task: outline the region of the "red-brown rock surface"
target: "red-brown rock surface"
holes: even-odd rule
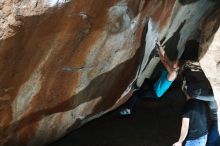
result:
[[[0,4],[0,118],[0,145],[7,146],[39,146],[58,139],[69,131],[117,107],[125,101],[130,96],[132,82],[136,79],[139,87],[145,77],[149,77],[159,59],[152,58],[151,53],[155,46],[155,40],[159,39],[163,39],[166,45],[166,49],[171,52],[174,49],[178,48],[181,52],[187,39],[196,37],[196,33],[209,13],[208,12],[218,13],[217,2],[209,0],[192,1],[186,0],[113,0],[1,0]],[[219,96],[219,82],[216,83],[212,82],[212,85],[216,85],[214,91]],[[210,50],[215,50],[214,47],[218,34],[216,34]],[[202,49],[207,49],[211,41]],[[211,23],[204,26],[212,27]],[[210,36],[216,31],[211,31]],[[207,55],[211,54],[208,49]],[[220,24],[216,22],[217,28]],[[217,69],[220,66],[215,64]],[[204,70],[208,74],[209,70]],[[219,80],[218,75],[215,79]],[[209,34],[204,33],[206,37]]]

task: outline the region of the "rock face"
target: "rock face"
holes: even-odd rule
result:
[[[214,93],[214,95],[218,103],[219,106],[220,104],[220,79],[219,77],[220,73],[220,30],[219,26],[220,22],[220,10],[219,7],[217,11],[210,11],[209,17],[207,17],[204,23],[201,27],[202,31],[202,35],[203,37],[201,41],[201,45],[200,62],[201,66],[210,82],[212,86]],[[214,34],[213,36],[213,32],[217,32]]]
[[[116,108],[128,99],[131,94],[134,80],[140,87],[145,77],[149,77],[159,60],[154,54],[156,40],[162,40],[168,53],[178,49],[181,55],[186,39],[196,39],[198,31],[204,30],[202,40],[203,57],[201,63],[214,88],[215,95],[220,96],[218,69],[219,71],[219,44],[219,31],[213,36],[219,25],[219,2],[212,0],[162,0],[105,0],[29,0],[2,0],[0,4],[0,93],[0,146],[35,146],[44,145],[61,137],[71,130]],[[216,69],[216,73],[210,71],[210,62]],[[210,61],[208,66],[206,60]],[[212,14],[211,18],[207,17]]]

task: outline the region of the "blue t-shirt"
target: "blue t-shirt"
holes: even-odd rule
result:
[[[167,70],[163,69],[162,72],[162,73],[158,81],[154,83],[154,89],[158,97],[161,97],[168,89],[171,85],[173,81],[169,81],[167,78],[167,74],[168,74]]]

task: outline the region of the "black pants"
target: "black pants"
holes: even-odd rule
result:
[[[155,91],[154,92],[153,85],[153,81],[149,80],[145,80],[143,87],[138,90],[137,90],[133,93],[131,98],[128,100],[126,108],[129,108],[131,111],[133,107],[134,106],[138,99],[158,99],[158,98]]]

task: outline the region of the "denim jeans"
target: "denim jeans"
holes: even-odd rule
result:
[[[205,146],[207,141],[207,134],[205,135],[193,140],[187,140],[185,146]]]

